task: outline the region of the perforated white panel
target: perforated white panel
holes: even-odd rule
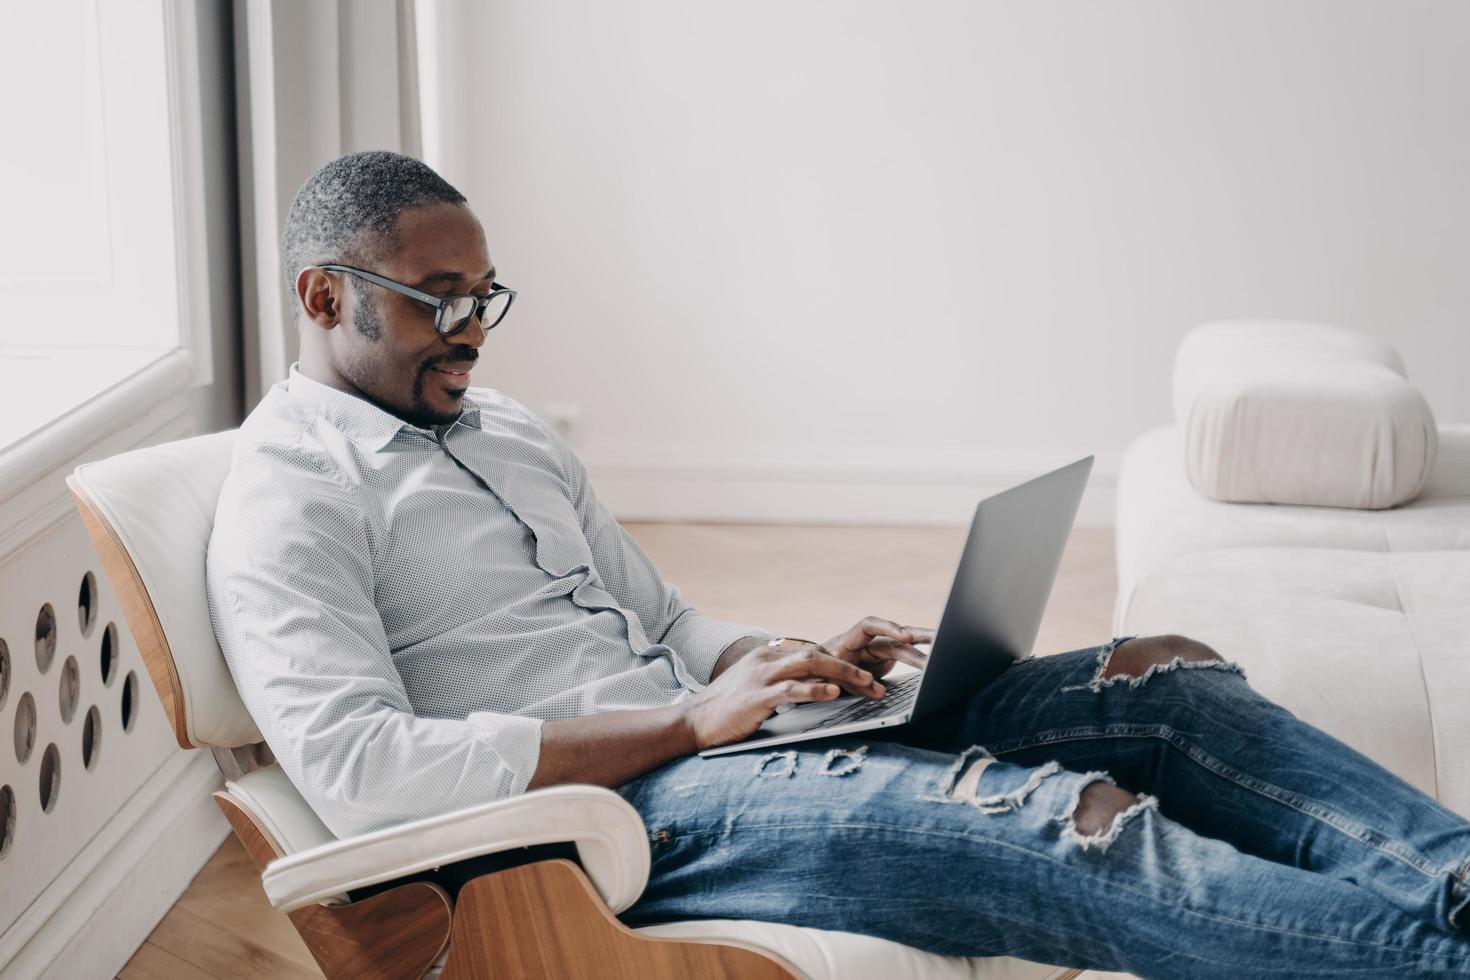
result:
[[[159,703],[116,599],[77,514],[72,510],[0,563],[0,637],[6,649],[0,706],[0,882],[0,935],[14,923],[144,781],[177,749]]]

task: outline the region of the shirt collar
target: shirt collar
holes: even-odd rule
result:
[[[307,377],[299,371],[299,361],[290,366],[286,386],[291,397],[310,407],[317,415],[348,436],[353,442],[369,452],[377,452],[384,448],[403,430],[435,438],[435,431],[410,424],[365,399]],[[458,422],[480,429],[480,405],[466,393]]]

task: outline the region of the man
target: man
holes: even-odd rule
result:
[[[871,934],[946,954],[1009,954],[1044,962],[1176,977],[1470,975],[1470,825],[1384,770],[1261,696],[1209,647],[1181,637],[1136,638],[1019,662],[979,695],[942,715],[886,733],[801,743],[786,751],[699,758],[696,751],[747,737],[780,705],[855,694],[876,699],[894,662],[919,664],[932,631],[869,616],[821,645],[706,618],[688,604],[598,501],[579,460],[545,423],[500,391],[470,387],[470,367],[515,294],[498,283],[483,231],[461,195],[422,163],[391,153],[361,153],[331,161],[301,187],[289,214],[282,247],[301,334],[301,358],[245,420],[210,544],[207,579],[213,622],[241,695],[285,771],[332,832],[343,837],[564,782],[613,786],[643,814],[653,846],[650,886],[625,921],[710,917],[754,918]]]

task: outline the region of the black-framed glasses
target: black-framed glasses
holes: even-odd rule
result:
[[[463,330],[469,323],[471,316],[478,316],[483,330],[488,332],[504,318],[516,296],[516,291],[492,282],[492,292],[486,295],[464,294],[437,296],[368,271],[343,265],[329,264],[316,266],[322,270],[348,273],[416,300],[436,309],[434,328],[442,337],[452,336]]]

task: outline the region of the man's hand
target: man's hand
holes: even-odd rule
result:
[[[922,667],[926,657],[911,644],[932,641],[933,630],[905,627],[871,616],[823,645],[789,641],[778,647],[763,645],[750,651],[720,673],[705,690],[683,704],[685,720],[699,750],[748,738],[782,704],[833,700],[844,693],[880,699],[886,690],[878,680],[898,661]]]
[[[683,704],[685,721],[699,750],[748,738],[782,704],[833,700],[845,692],[877,699],[885,692],[872,673],[826,652],[820,645],[789,640],[777,648],[765,645],[755,648],[722,672],[710,685]]]
[[[912,645],[918,643],[933,643],[935,630],[928,628],[901,626],[891,621],[870,616],[843,633],[828,640],[821,646],[834,657],[863,668],[880,678],[886,676],[895,664],[900,662],[922,669],[926,666],[927,656]]]

